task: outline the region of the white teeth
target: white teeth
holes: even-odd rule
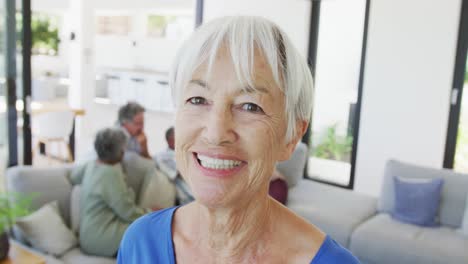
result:
[[[226,160],[213,158],[206,156],[198,154],[197,153],[197,158],[202,162],[200,162],[202,166],[207,168],[214,169],[220,169],[218,170],[227,169],[231,169],[240,165],[241,163],[240,161],[230,160]]]

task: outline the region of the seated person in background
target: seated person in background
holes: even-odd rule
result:
[[[128,151],[132,151],[137,153],[143,157],[150,158],[147,145],[147,138],[144,132],[144,116],[145,108],[137,103],[135,102],[128,102],[119,109],[118,116],[118,124],[122,129],[126,135],[128,139],[126,149]]]
[[[275,169],[269,183],[269,195],[279,202],[285,205],[287,200],[288,192],[288,186],[286,180],[282,174],[276,169]]]
[[[189,187],[182,177],[179,174],[176,167],[175,154],[174,148],[175,144],[174,135],[174,127],[170,127],[166,132],[165,136],[168,146],[166,150],[155,155],[153,159],[156,163],[156,166],[160,168],[161,171],[165,173],[168,177],[175,185],[177,194],[176,193],[178,204],[185,204],[195,200]]]
[[[174,127],[171,127],[166,130],[165,137],[167,142],[168,148],[164,151],[157,153],[153,158],[159,168],[169,177],[171,181],[174,181],[177,176],[177,172],[174,147],[175,143],[174,138]]]
[[[146,213],[144,209],[136,206],[134,192],[127,186],[121,164],[121,161],[126,147],[127,139],[123,131],[118,128],[106,128],[97,133],[94,144],[99,159],[85,163],[82,167],[75,169],[70,177],[73,184],[81,184],[80,211],[80,224],[79,237],[81,249],[88,254],[111,257],[116,255],[120,242],[125,231],[130,224],[136,219]]]

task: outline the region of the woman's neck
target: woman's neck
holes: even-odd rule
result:
[[[220,208],[212,209],[196,202],[192,204],[193,220],[191,226],[191,236],[198,247],[203,250],[212,258],[216,258],[220,260],[242,262],[245,260],[252,260],[261,255],[267,254],[266,249],[263,242],[270,240],[272,235],[272,228],[274,220],[273,212],[274,202],[266,195],[261,195],[262,198],[256,197],[252,197],[244,202],[239,202],[235,207],[229,208]]]

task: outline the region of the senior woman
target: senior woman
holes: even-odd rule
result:
[[[80,211],[80,225],[79,236],[81,249],[88,254],[110,257],[116,256],[120,242],[125,231],[132,221],[143,215],[147,211],[136,206],[135,201],[135,196],[133,190],[127,186],[121,164],[121,162],[127,142],[127,138],[123,131],[119,128],[105,128],[97,133],[94,144],[99,159],[88,162],[74,170],[71,175],[71,180],[73,184],[81,184]]]
[[[155,212],[139,219],[130,226],[123,238],[118,255],[118,263],[355,263],[359,263],[352,255],[320,230],[273,199],[268,194],[269,182],[277,161],[287,160],[306,130],[311,113],[312,95],[312,78],[307,65],[284,33],[277,26],[265,19],[256,17],[227,17],[214,20],[199,28],[186,42],[179,52],[172,73],[172,87],[177,108],[176,117],[176,158],[178,169],[193,191],[195,201],[186,205]]]

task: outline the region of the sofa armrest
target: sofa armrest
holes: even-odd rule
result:
[[[6,173],[6,185],[8,191],[23,194],[32,194],[33,198],[31,206],[31,210],[36,210],[46,204],[55,200],[58,201],[61,214],[68,225],[70,222],[70,196],[72,187],[68,177],[70,173],[72,166],[68,165],[51,168],[38,168],[31,166],[18,166],[8,169]]]

